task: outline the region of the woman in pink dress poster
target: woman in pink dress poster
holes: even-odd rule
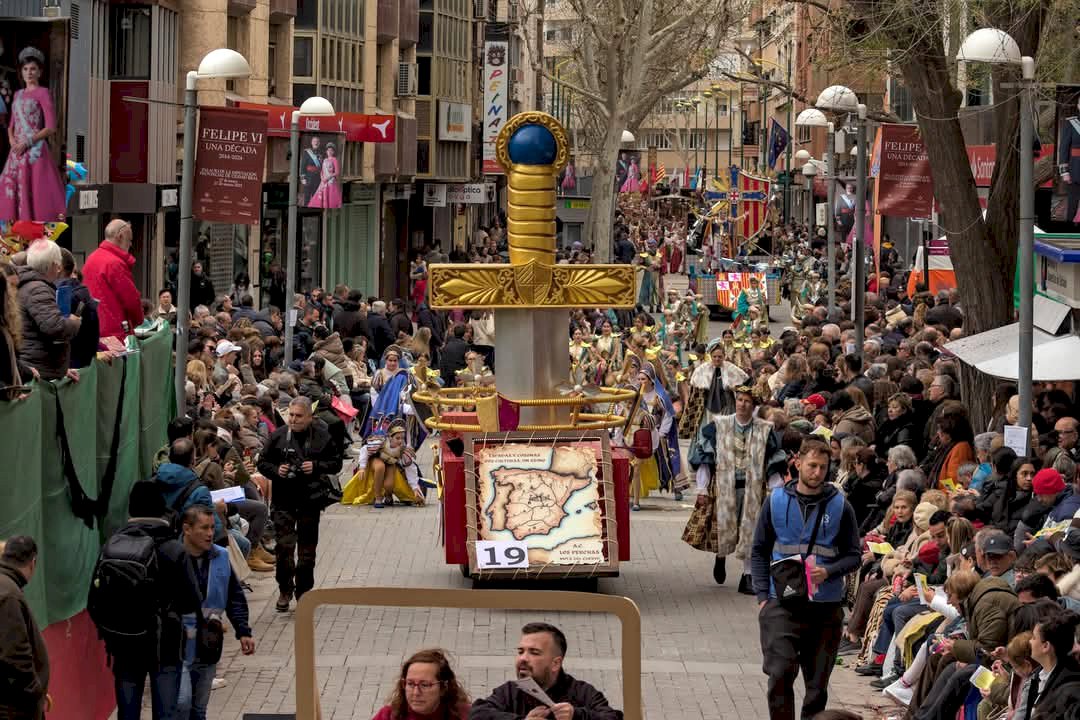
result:
[[[640,176],[640,170],[637,156],[631,156],[626,178],[620,190],[623,193],[632,193],[641,191]]]
[[[49,142],[57,130],[54,107],[48,89],[39,84],[45,65],[44,55],[34,47],[26,47],[18,55],[19,71],[25,87],[15,93],[9,115],[8,134],[11,149],[0,178],[0,219],[50,222],[63,219],[66,211],[64,185],[50,151]]]
[[[326,154],[322,161],[321,170],[321,183],[312,197],[308,207],[333,209],[342,207],[342,192],[340,182],[340,163],[336,156],[336,148],[333,142],[326,145]]]

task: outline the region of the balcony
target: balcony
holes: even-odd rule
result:
[[[393,40],[398,37],[399,31],[400,4],[399,0],[378,0],[377,17],[377,42],[388,42]]]
[[[291,19],[296,17],[297,11],[297,0],[270,0],[270,22],[275,23],[286,23]]]
[[[241,16],[249,14],[256,8],[257,0],[228,0],[227,7],[227,13],[231,16]]]
[[[401,0],[400,4],[399,19],[399,26],[398,35],[401,48],[417,44],[419,33],[418,0]]]

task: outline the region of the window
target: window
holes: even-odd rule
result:
[[[908,89],[895,79],[890,79],[889,84],[890,104],[892,112],[903,122],[910,122],[914,120],[914,116],[910,93]]]
[[[432,13],[420,13],[419,18],[419,30],[417,46],[416,45],[417,52],[432,52],[433,48],[434,22]]]
[[[313,64],[313,49],[314,39],[309,36],[304,36],[297,35],[294,39],[293,77],[300,77],[309,78],[315,75]]]
[[[416,175],[427,175],[431,173],[430,164],[430,140],[418,140],[416,158]]]
[[[701,130],[695,130],[688,133],[689,137],[686,145],[686,149],[691,150],[702,150],[705,146],[705,132]]]
[[[649,132],[646,136],[646,147],[651,148],[656,148],[660,150],[667,150],[671,148],[670,135],[666,132],[660,131],[658,132]]]
[[[421,96],[427,96],[431,95],[431,57],[417,57],[417,94]]]
[[[277,57],[276,42],[272,41],[268,43],[268,69],[267,82],[269,95],[274,96],[277,94]]]
[[[114,79],[150,79],[151,38],[151,7],[139,7],[112,6],[110,19],[112,40],[110,58],[110,77]]]

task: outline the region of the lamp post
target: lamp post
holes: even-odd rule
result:
[[[963,41],[956,60],[993,64],[1021,65],[1019,171],[1019,295],[1018,380],[1019,410],[1018,425],[1030,429],[1032,416],[1033,352],[1033,314],[1034,292],[1033,271],[1034,199],[1033,177],[1034,165],[1033,142],[1034,138],[1033,97],[1035,62],[1032,57],[1023,55],[1014,39],[1003,31],[991,28],[983,28],[972,33]]]
[[[177,338],[175,350],[174,387],[178,415],[183,415],[186,401],[186,367],[183,360],[187,352],[190,324],[190,303],[192,248],[194,160],[196,135],[197,83],[198,79],[215,79],[245,78],[251,76],[251,69],[245,58],[233,50],[222,48],[211,51],[203,58],[196,70],[189,71],[186,75],[184,103],[184,133],[180,199],[180,230],[177,281]]]
[[[807,186],[806,201],[806,216],[807,227],[812,229],[814,224],[813,201],[813,182],[818,172],[817,166],[811,162],[806,162],[802,168],[802,173],[806,181]]]
[[[699,96],[696,96],[688,101],[693,108],[694,124],[693,131],[695,159],[694,175],[696,177],[698,169],[698,156],[699,144],[696,138],[696,132],[698,128],[698,107],[703,103],[703,98]]]
[[[719,132],[719,103],[723,89],[720,84],[716,83],[711,85],[711,89],[714,100],[714,115],[717,132],[714,154],[714,175],[719,178],[719,141],[720,137]]]
[[[831,317],[836,307],[836,273],[835,268],[836,252],[834,215],[835,207],[835,184],[836,168],[834,127],[822,111],[815,108],[808,108],[800,112],[795,121],[795,126],[822,127],[826,129],[825,164],[825,172],[824,179],[826,183],[827,195],[826,221],[827,243],[827,256],[828,312]]]
[[[705,121],[704,142],[703,159],[707,176],[708,159],[708,147],[709,115],[708,111],[709,107],[709,102],[713,96],[712,91],[707,89],[702,92],[702,95],[704,99],[705,109],[704,117]]]
[[[287,246],[286,251],[286,303],[289,304],[295,291],[297,252],[298,248],[297,213],[298,178],[297,165],[299,158],[299,124],[301,116],[318,117],[331,117],[336,114],[331,102],[320,96],[314,96],[304,101],[298,110],[292,111],[290,129],[290,155]],[[293,339],[295,318],[291,317],[293,308],[291,304],[285,311],[284,365],[288,366],[293,361]]]
[[[811,193],[811,200],[804,209],[803,215],[808,228],[812,225],[809,208],[812,204],[812,176],[806,176],[805,172],[807,163],[812,166],[810,153],[806,149],[801,149],[793,154],[794,163],[802,169],[804,177],[810,177],[807,181],[809,189]],[[814,176],[817,172],[817,168],[814,165]],[[789,223],[791,218],[788,218]]]
[[[856,233],[854,254],[855,262],[852,286],[853,316],[856,334],[856,343],[855,354],[858,359],[860,371],[862,365],[865,330],[864,324],[865,284],[865,205],[866,183],[866,106],[860,103],[856,94],[845,86],[836,85],[828,87],[820,93],[815,104],[818,109],[840,115],[856,114],[857,118],[857,148],[855,228]],[[830,278],[834,273],[830,266]]]

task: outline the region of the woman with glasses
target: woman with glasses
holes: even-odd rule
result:
[[[466,720],[469,714],[470,700],[451,667],[446,652],[438,649],[420,650],[403,663],[399,679],[386,705],[371,720]]]

